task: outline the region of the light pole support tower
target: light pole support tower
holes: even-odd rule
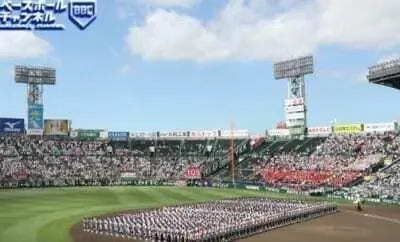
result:
[[[14,72],[15,83],[27,84],[27,105],[28,109],[27,114],[27,125],[26,129],[28,135],[43,135],[43,127],[44,119],[43,114],[44,110],[43,106],[43,89],[44,85],[56,85],[56,70],[52,68],[41,67],[21,66],[16,66]]]
[[[276,63],[274,65],[274,79],[288,79],[288,85],[287,98],[285,101],[285,109],[286,125],[292,137],[301,137],[306,134],[307,122],[306,90],[305,83],[305,75],[314,73],[314,63],[313,56],[307,56]]]

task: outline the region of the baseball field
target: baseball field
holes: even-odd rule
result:
[[[81,233],[79,229],[79,223],[83,217],[93,215],[100,215],[122,211],[129,211],[141,208],[209,200],[213,200],[241,196],[258,196],[281,197],[283,194],[244,190],[165,187],[164,187],[83,187],[77,188],[20,189],[0,191],[0,242],[56,242],[111,241],[120,241]],[[287,242],[296,241],[339,241],[343,242],[350,241],[361,241],[365,242],[372,241],[388,242],[397,241],[400,228],[400,207],[379,205],[366,205],[364,213],[356,212],[353,205],[339,200],[341,212],[315,220],[302,223],[244,239],[243,241],[283,241]],[[289,199],[288,195],[284,195]]]

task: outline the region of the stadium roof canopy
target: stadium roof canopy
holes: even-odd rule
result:
[[[392,60],[376,65],[375,65],[369,68],[369,71],[367,77],[370,83],[382,85],[394,88],[400,90],[400,58]]]
[[[400,76],[398,77],[396,78],[398,79],[383,79],[374,81],[370,81],[371,83],[376,84],[382,85],[394,88],[400,90]]]

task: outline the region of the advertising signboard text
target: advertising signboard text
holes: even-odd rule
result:
[[[68,135],[70,131],[70,122],[69,120],[55,119],[45,119],[44,122],[44,134],[47,135]]]
[[[5,134],[3,135],[12,134],[24,134],[25,125],[24,123],[24,119],[10,118],[0,118],[0,134]]]

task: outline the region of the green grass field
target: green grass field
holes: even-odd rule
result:
[[[277,197],[283,195],[247,190],[217,189],[189,188],[165,187],[86,187],[82,188],[58,188],[36,189],[12,190],[0,191],[0,242],[70,242],[69,230],[70,226],[78,222],[85,216],[99,214],[121,210],[128,210],[147,207],[153,207],[162,205],[220,199],[241,196],[273,196]]]

